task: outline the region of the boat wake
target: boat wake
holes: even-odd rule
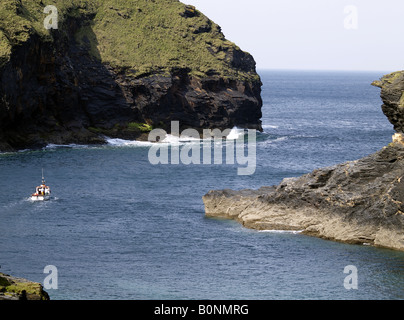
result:
[[[57,201],[61,199],[57,197],[51,197],[53,196],[49,197],[48,201],[41,201],[33,200],[32,197],[25,198],[22,200],[23,202],[36,203],[49,203],[51,201]]]

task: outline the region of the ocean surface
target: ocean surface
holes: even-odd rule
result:
[[[380,78],[384,73],[260,71],[263,84],[263,132],[256,135],[256,170],[253,175],[237,176],[238,164],[183,164],[151,165],[148,156],[150,144],[112,139],[105,146],[50,145],[42,150],[0,154],[0,271],[42,283],[48,274],[43,272],[46,265],[57,267],[57,289],[46,290],[52,299],[314,299],[404,299],[404,253],[362,245],[350,245],[309,237],[299,233],[247,230],[234,221],[205,218],[202,198],[210,189],[234,189],[253,188],[280,183],[283,178],[299,176],[317,168],[357,159],[377,151],[391,141],[393,128],[381,111],[380,89],[370,86],[372,81]],[[52,200],[40,203],[30,201],[29,196],[40,182],[43,167],[47,183],[52,187]],[[357,289],[346,290],[344,268],[349,265],[357,267]],[[199,141],[179,142],[173,136],[170,147],[185,148],[192,144],[205,145]],[[246,138],[237,130],[238,139]]]

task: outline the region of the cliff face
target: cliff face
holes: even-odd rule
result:
[[[404,133],[404,71],[399,71],[386,75],[379,80],[373,82],[372,85],[376,86],[381,88],[381,97],[383,101],[382,109],[384,113],[387,117],[390,122],[394,125],[394,128],[397,133]]]
[[[41,0],[5,0],[0,3],[0,150],[41,147],[49,143],[104,143],[102,135],[131,139],[142,138],[153,126],[169,130],[171,121],[178,120],[183,128],[229,128],[236,126],[261,130],[261,81],[256,72],[254,59],[225,38],[218,26],[193,7],[187,6],[176,0],[132,1],[102,0],[73,1],[61,0],[55,2],[59,17],[58,29],[47,30],[43,27],[44,5]]]
[[[373,84],[382,87],[383,110],[398,132],[393,138],[393,142],[374,154],[359,160],[317,170],[298,178],[284,179],[278,186],[266,187],[256,190],[230,191],[232,190],[212,191],[203,197],[207,216],[214,216],[235,219],[248,228],[272,230],[299,230],[306,234],[328,239],[352,243],[366,243],[378,246],[404,250],[404,141],[402,133],[404,116],[400,106],[404,91],[404,82],[403,71],[386,76]]]

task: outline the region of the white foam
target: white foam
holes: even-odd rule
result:
[[[194,142],[200,143],[202,139],[197,138],[193,137],[183,136],[181,135],[180,137],[175,135],[167,134],[164,140],[160,141],[163,143],[166,143],[176,145],[188,143],[196,143]]]
[[[191,143],[198,143],[196,144],[205,143],[212,143],[212,138],[210,137],[205,139],[187,136],[183,135],[179,136],[170,134],[167,134],[164,139],[156,143],[161,143],[178,146],[179,145],[183,145]],[[151,146],[156,142],[143,141],[131,140],[126,140],[117,138],[113,138],[105,137],[105,140],[109,146],[138,146],[140,147]],[[226,138],[228,140],[235,140],[239,139],[244,136],[245,133],[243,129],[239,129],[236,127],[234,127]],[[220,141],[215,141],[215,143],[223,143]]]
[[[305,230],[261,230],[258,232],[265,233],[279,233],[294,234],[298,234],[303,232]]]
[[[262,125],[262,128],[265,129],[278,129],[279,127],[280,126],[272,125]]]
[[[140,147],[144,147],[151,146],[152,144],[152,142],[144,141],[132,140],[128,140],[116,138],[113,138],[105,137],[105,139],[108,145],[113,146],[119,147],[123,146]]]
[[[245,135],[244,129],[240,129],[236,127],[235,127],[233,128],[232,128],[229,134],[226,138],[228,140],[236,140],[240,138]]]
[[[12,151],[8,151],[6,152],[0,152],[0,156],[3,156],[16,154],[17,153]]]
[[[70,144],[49,144],[43,149],[49,149],[66,148],[87,148],[90,146],[86,145]]]
[[[275,143],[282,142],[286,141],[290,139],[310,139],[319,138],[319,136],[297,135],[293,135],[289,136],[281,136],[274,138],[269,138],[262,141],[259,141],[259,143],[261,143],[265,145],[270,145]]]
[[[276,142],[288,140],[290,137],[286,136],[282,136],[284,137],[279,137],[271,141],[275,142],[276,140]]]
[[[128,146],[129,147],[149,147],[155,144],[157,142],[143,141],[133,140],[129,140],[114,138],[105,137],[107,144],[111,146],[122,147]],[[200,143],[201,139],[199,139],[192,137],[180,136],[182,137],[174,136],[176,135],[167,134],[164,139],[157,143],[162,143],[172,145],[182,145],[188,143],[196,143],[194,142]]]
[[[278,137],[274,139],[269,139],[271,138],[258,142],[261,143],[264,145],[271,145],[275,143],[285,141],[291,138],[288,136],[280,136],[282,137]]]

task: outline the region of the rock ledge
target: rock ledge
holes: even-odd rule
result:
[[[0,300],[50,300],[48,293],[43,290],[43,287],[40,283],[32,282],[23,278],[14,277],[0,272]]]

